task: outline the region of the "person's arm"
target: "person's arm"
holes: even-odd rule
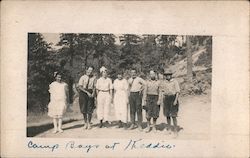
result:
[[[143,106],[146,105],[146,101],[147,91],[147,83],[145,83],[143,91],[142,104]]]
[[[177,105],[180,92],[180,87],[177,81],[175,81],[175,85],[176,95],[173,105]]]
[[[112,94],[113,90],[113,84],[111,78],[110,80],[109,83],[110,81],[109,86],[109,90],[111,97],[113,93]]]
[[[95,78],[93,82],[93,88],[92,97],[95,97],[96,95],[96,85],[97,79]]]
[[[81,91],[85,92],[88,96],[92,96],[91,95],[88,91],[85,90],[83,86],[84,77],[83,75],[80,79],[78,85],[80,86],[78,87]]]
[[[162,105],[163,103],[163,94],[164,96],[163,92],[163,88],[162,84],[159,84],[159,94],[157,103],[158,105]]]
[[[145,80],[144,81],[141,77],[140,79],[140,83],[142,86],[142,88],[140,92],[143,96],[143,92],[145,88],[146,83]]]
[[[65,82],[65,88],[66,100],[68,106],[69,104],[69,91],[68,86]]]
[[[81,86],[80,84],[79,89],[84,92],[89,96],[91,96],[91,94],[87,91],[84,89],[82,85]]]

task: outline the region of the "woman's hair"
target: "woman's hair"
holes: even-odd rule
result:
[[[62,75],[62,73],[57,71],[55,72],[54,73],[54,78],[55,78],[59,75],[63,76]]]
[[[93,68],[91,69],[95,70],[94,66],[90,65],[92,66],[87,66],[87,69],[86,70],[90,69],[88,68]]]

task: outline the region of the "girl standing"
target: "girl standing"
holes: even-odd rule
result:
[[[54,73],[55,81],[50,84],[49,87],[50,98],[50,102],[48,106],[48,116],[52,117],[53,119],[54,128],[53,133],[57,133],[57,132],[61,133],[63,132],[62,127],[62,117],[66,110],[68,101],[68,85],[64,82],[62,80],[62,76],[60,73],[56,72]]]
[[[126,126],[122,124],[128,123],[127,122],[127,118],[128,106],[128,82],[127,80],[123,78],[122,73],[120,73],[117,75],[117,79],[114,82],[114,105],[115,109],[116,119],[119,120],[118,128],[124,127]]]

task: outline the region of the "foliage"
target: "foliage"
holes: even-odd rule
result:
[[[146,35],[124,34],[116,37],[114,34],[92,34],[70,33],[64,33],[60,34],[60,41],[56,44],[62,48],[55,50],[51,49],[49,44],[44,40],[42,34],[36,33],[29,33],[28,36],[28,110],[32,110],[45,111],[49,100],[48,86],[53,80],[53,72],[59,70],[63,72],[64,81],[68,83],[73,88],[73,83],[78,82],[79,78],[84,72],[87,66],[92,66],[97,70],[95,75],[99,75],[98,71],[101,66],[104,66],[108,68],[110,77],[114,79],[118,72],[124,72],[126,77],[129,77],[128,73],[131,68],[137,69],[140,75],[144,76],[151,70],[161,71],[165,68],[187,57],[186,54],[188,48],[185,40],[185,36],[167,35]],[[191,45],[192,43],[192,52],[202,47],[206,47],[206,53],[200,56],[195,65],[211,65],[212,51],[212,38],[208,36],[192,36]],[[176,44],[178,37],[182,39],[182,44]],[[70,88],[72,96],[74,91]],[[197,85],[195,82],[193,85]]]
[[[43,111],[45,110],[45,106],[48,102],[49,97],[48,90],[48,86],[53,79],[52,75],[51,75],[56,68],[51,54],[53,53],[48,51],[50,47],[50,45],[45,41],[44,40],[41,34],[37,33],[29,33],[28,36],[28,78],[27,83],[28,103],[28,107],[27,105],[28,110],[34,110]]]
[[[204,43],[206,50],[206,52],[204,52],[199,56],[197,61],[196,61],[195,65],[199,66],[203,65],[207,67],[211,66],[209,67],[211,67],[212,61],[212,37],[208,37],[206,38],[205,38],[203,43]]]

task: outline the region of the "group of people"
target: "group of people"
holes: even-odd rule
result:
[[[160,105],[163,105],[163,112],[167,122],[166,131],[170,132],[173,131],[176,135],[178,131],[177,121],[177,117],[179,106],[178,100],[180,92],[180,88],[178,82],[172,76],[172,72],[168,71],[164,72],[165,80],[158,80],[156,72],[152,70],[149,73],[149,79],[145,80],[138,76],[136,69],[131,69],[130,73],[130,77],[128,80],[124,78],[122,72],[117,72],[117,78],[113,82],[108,76],[108,72],[105,67],[101,67],[100,70],[101,77],[97,79],[97,78],[93,73],[95,68],[91,67],[88,67],[85,74],[80,77],[78,85],[79,99],[79,106],[84,119],[84,129],[91,129],[92,127],[91,121],[94,110],[96,108],[97,119],[100,121],[99,128],[109,127],[109,115],[111,102],[114,106],[116,120],[118,121],[117,128],[123,128],[130,130],[137,128],[141,131],[143,131],[142,126],[142,110],[144,109],[146,112],[147,126],[144,131],[148,132],[152,131],[156,131],[156,123],[160,110]],[[53,118],[54,128],[53,133],[62,132],[62,117],[67,107],[68,97],[68,88],[66,83],[62,82],[62,77],[60,73],[54,73],[55,81],[51,83],[49,87],[50,97],[50,102],[48,106],[48,115]],[[128,120],[127,113],[130,112],[130,118],[131,124],[128,128]],[[173,122],[173,130],[171,127],[171,117]],[[151,120],[153,120],[153,124],[151,127]],[[136,122],[136,115],[137,117],[137,125]]]

